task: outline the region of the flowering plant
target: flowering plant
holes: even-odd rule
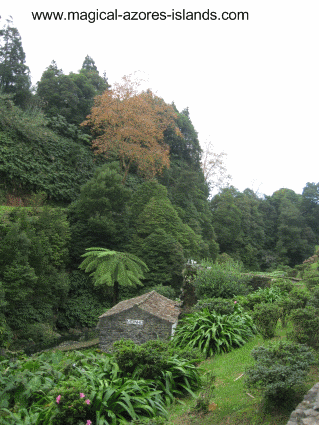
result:
[[[91,419],[89,419],[92,413],[90,409],[91,402],[81,388],[85,384],[80,381],[64,381],[63,386],[58,389],[58,394],[55,400],[58,408],[54,417],[54,425],[64,425],[68,424],[73,425],[77,425],[80,423],[88,425],[92,425]]]

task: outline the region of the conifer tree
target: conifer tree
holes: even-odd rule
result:
[[[30,72],[28,67],[25,63],[26,57],[22,45],[21,37],[17,28],[13,27],[12,19],[7,19],[6,23],[0,31],[0,87],[4,93],[13,94],[15,103],[20,106],[25,106],[31,98],[31,85]]]

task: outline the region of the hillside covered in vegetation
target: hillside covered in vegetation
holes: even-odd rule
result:
[[[128,298],[155,288],[164,295],[175,299],[180,293],[185,265],[189,260],[200,261],[204,259],[215,262],[225,256],[240,263],[245,271],[288,270],[301,263],[312,254],[319,239],[319,183],[308,182],[301,195],[287,188],[281,188],[270,196],[259,196],[249,188],[241,192],[232,186],[222,186],[224,166],[217,153],[203,152],[187,108],[179,111],[149,90],[143,91],[131,77],[124,77],[121,82],[109,84],[105,74],[101,76],[92,58],[85,55],[81,70],[66,75],[53,60],[46,68],[35,87],[31,87],[30,70],[26,64],[21,37],[11,22],[6,22],[0,32],[0,230],[0,311],[3,319],[2,332],[3,342],[23,334],[27,339],[40,324],[50,324],[52,329],[60,331],[72,328],[94,327],[99,314],[112,305],[112,285],[97,285],[89,275],[79,268],[87,248],[96,247],[133,254],[148,266],[142,280],[143,286],[119,285],[119,299]],[[214,164],[220,186],[218,194],[211,196],[215,184],[207,175],[207,164]]]

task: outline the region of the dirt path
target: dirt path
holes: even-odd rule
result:
[[[63,351],[74,350],[91,347],[99,344],[99,338],[96,338],[91,340],[85,341],[70,341],[64,342],[57,346],[49,349],[43,351],[54,351],[59,350]]]

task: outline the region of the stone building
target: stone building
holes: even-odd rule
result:
[[[180,309],[175,302],[159,294],[155,290],[137,297],[120,302],[109,310],[100,316],[97,328],[99,331],[99,341],[100,349],[104,351],[109,351],[114,342],[121,339],[130,339],[139,344],[156,339],[167,340],[173,335],[178,319],[180,313]]]

